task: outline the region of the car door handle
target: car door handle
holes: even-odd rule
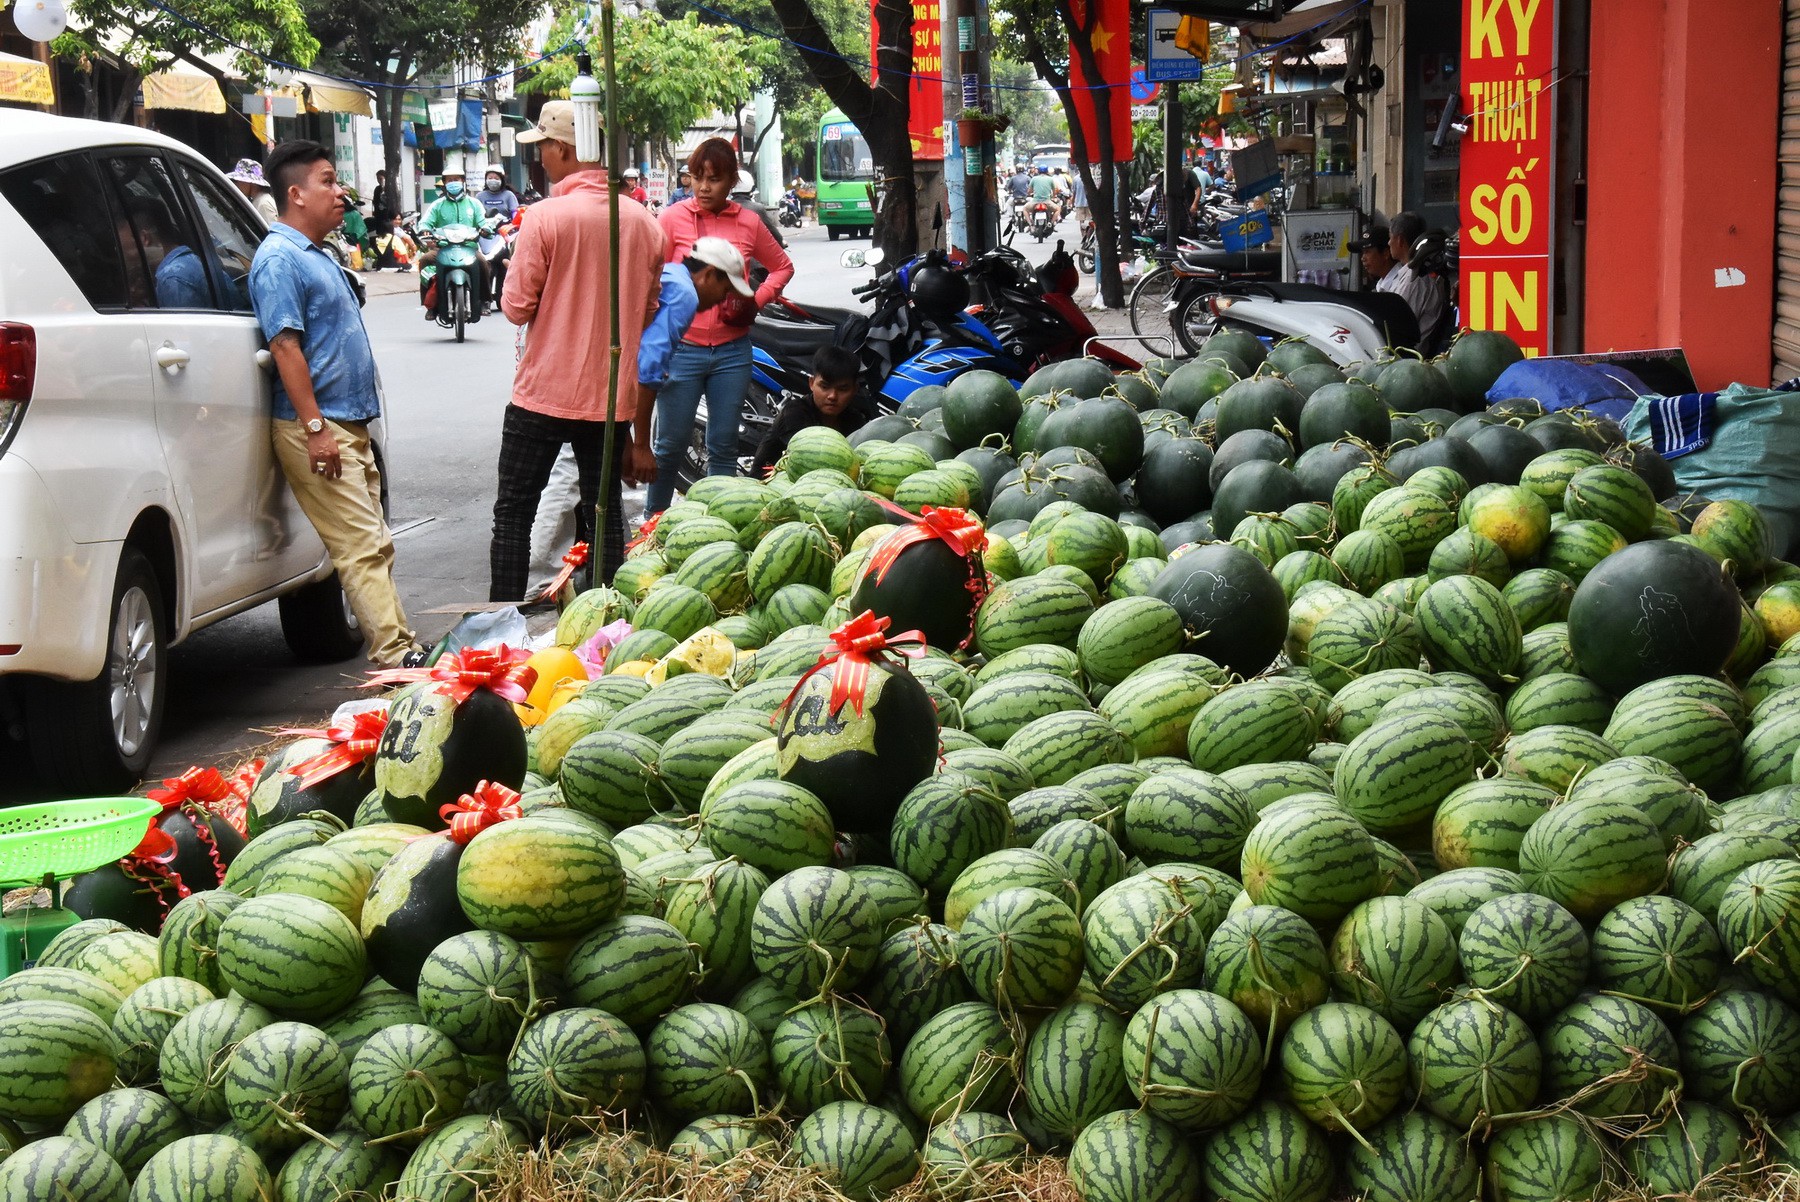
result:
[[[255,355],[255,361],[258,367],[266,372],[274,369],[274,358],[271,351],[264,349],[259,349]]]
[[[153,358],[158,366],[172,373],[185,367],[191,361],[189,353],[171,345],[166,344],[154,351]]]

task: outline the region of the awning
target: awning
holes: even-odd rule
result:
[[[48,106],[55,102],[50,71],[46,65],[33,59],[0,52],[0,100]]]
[[[293,84],[304,85],[308,98],[308,107],[314,112],[337,112],[374,117],[371,94],[365,89],[333,79],[303,71],[295,71],[292,76]]]
[[[1316,28],[1320,37],[1328,35],[1334,27],[1331,23],[1363,7],[1367,0],[1303,0],[1299,4],[1291,6],[1285,15],[1277,20],[1244,20],[1237,23],[1244,34],[1259,41],[1268,42],[1285,39]]]
[[[215,78],[185,64],[176,64],[170,70],[150,75],[143,79],[144,108],[149,109],[173,109],[224,115],[229,111],[225,98]]]

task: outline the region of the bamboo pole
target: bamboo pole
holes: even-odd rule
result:
[[[607,275],[609,306],[609,348],[607,382],[606,423],[604,431],[600,486],[596,507],[595,536],[597,554],[591,559],[594,586],[605,585],[607,539],[610,519],[610,494],[615,473],[615,432],[618,382],[622,349],[620,330],[619,225],[620,177],[617,167],[621,140],[617,126],[615,37],[615,0],[601,0],[603,57],[605,154],[609,190],[608,229],[609,257]]]

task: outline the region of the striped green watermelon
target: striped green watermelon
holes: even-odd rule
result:
[[[1531,568],[1517,574],[1502,587],[1503,596],[1518,618],[1521,628],[1528,633],[1549,623],[1566,621],[1569,606],[1575,592],[1575,583],[1565,575],[1550,568]]]
[[[800,786],[776,779],[741,782],[712,795],[700,808],[700,831],[716,857],[735,857],[775,877],[801,867],[822,865],[832,858],[832,842],[838,836],[823,802]]]
[[[1527,780],[1564,794],[1582,774],[1620,756],[1618,750],[1600,736],[1575,726],[1547,725],[1512,735],[1502,748],[1502,771],[1506,776]]]
[[[767,720],[757,716],[722,712],[703,719],[673,734],[662,746],[656,761],[657,776],[679,810],[692,813],[699,809],[707,786],[721,768],[739,754],[762,741],[770,732]]]
[[[1663,760],[1708,793],[1720,791],[1736,781],[1744,737],[1734,713],[1702,696],[1668,696],[1646,699],[1640,694],[1627,694],[1616,708],[1603,737],[1623,756],[1648,756]]]
[[[1442,1005],[1426,1015],[1411,1032],[1407,1053],[1416,1094],[1425,1109],[1466,1131],[1492,1118],[1528,1110],[1536,1099],[1541,1073],[1541,1058],[1533,1030],[1522,1018],[1496,1003],[1470,998]]]
[[[1466,981],[1484,996],[1519,1013],[1529,1021],[1541,1022],[1575,999],[1588,975],[1590,939],[1574,915],[1552,900],[1532,893],[1523,892],[1499,896],[1479,906],[1466,920],[1457,943]]]
[[[1427,818],[1445,797],[1474,776],[1475,752],[1456,721],[1438,714],[1416,713],[1378,721],[1350,742],[1333,773],[1337,795],[1346,810],[1376,833],[1400,829]]]
[[[1290,1024],[1296,1016],[1326,1000],[1332,970],[1327,950],[1316,930],[1301,916],[1279,907],[1253,905],[1228,916],[1213,933],[1205,953],[1205,981],[1208,989],[1234,1003],[1273,1042],[1274,1035]]]
[[[1406,668],[1379,671],[1349,682],[1335,693],[1325,715],[1325,732],[1341,742],[1347,742],[1362,733],[1378,719],[1382,710],[1389,702],[1410,692],[1433,686],[1436,682],[1431,674],[1416,669]]]
[[[1359,528],[1344,535],[1330,553],[1330,559],[1346,585],[1357,593],[1370,596],[1387,583],[1400,579],[1406,571],[1406,551],[1389,532]]]
[[[127,1174],[108,1152],[85,1140],[66,1136],[54,1136],[28,1144],[0,1162],[0,1195],[12,1202],[126,1202],[130,1185]]]
[[[1117,728],[1141,759],[1160,755],[1186,756],[1188,734],[1196,714],[1218,690],[1200,674],[1179,668],[1156,669],[1152,664],[1114,687],[1099,704],[1098,713]]]
[[[1421,572],[1427,565],[1432,549],[1456,528],[1455,505],[1419,487],[1403,486],[1385,491],[1370,499],[1358,521],[1356,529],[1389,535],[1401,547],[1407,572]]]
[[[1113,602],[1086,619],[1077,640],[1077,650],[1083,670],[1090,679],[1109,684],[1118,684],[1137,668],[1157,658],[1180,650],[1187,640],[1179,613],[1166,602],[1144,595]],[[1103,611],[1106,616],[1103,622],[1099,616]]]
[[[795,1001],[807,1001],[827,987],[851,989],[871,967],[882,935],[871,896],[856,880],[840,870],[808,866],[788,873],[772,883],[756,906],[749,943],[757,969],[783,989]]]
[[[798,583],[822,589],[828,587],[834,558],[828,540],[822,531],[805,523],[789,522],[778,526],[762,537],[751,553],[747,568],[748,581],[752,595],[759,601],[765,601],[783,587]]]
[[[705,1116],[688,1124],[669,1139],[668,1154],[679,1161],[700,1165],[722,1165],[742,1154],[755,1151],[766,1155],[774,1150],[774,1141],[764,1122],[731,1115]]]
[[[1565,906],[1579,917],[1594,920],[1623,900],[1657,890],[1668,871],[1661,831],[1634,803],[1595,797],[1586,801],[1555,807],[1536,820],[1519,845],[1519,871],[1528,888]]]
[[[1035,785],[1028,772],[1016,759],[999,750],[983,746],[976,746],[947,751],[939,767],[939,772],[959,772],[973,778],[1009,802]]]
[[[1728,885],[1746,868],[1761,861],[1792,856],[1794,851],[1787,841],[1776,835],[1746,831],[1724,830],[1707,835],[1678,851],[1673,859],[1666,892],[1705,915],[1715,915]]]
[[[1092,1003],[1075,1001],[1065,1004],[1042,1021],[1033,1032],[1024,1055],[1021,1075],[1025,1098],[1037,1120],[1060,1140],[1072,1139],[1102,1115],[1130,1104],[1131,1096],[1122,1055],[1127,1020],[1115,1011]]]
[[[891,1049],[881,1015],[840,998],[831,997],[785,1014],[769,1036],[768,1047],[774,1081],[780,1088],[785,1109],[794,1114],[805,1114],[836,1101],[878,1101],[891,1063]]]
[[[1428,580],[1434,582],[1460,575],[1476,577],[1498,589],[1508,581],[1512,573],[1509,557],[1499,544],[1468,526],[1463,526],[1444,538],[1432,551],[1425,573]]]
[[[489,826],[468,843],[457,866],[457,896],[466,915],[480,928],[527,940],[558,938],[580,933],[611,916],[618,908],[624,889],[623,869],[605,830],[592,820],[571,812],[544,812]]]
[[[1724,960],[1723,947],[1713,926],[1698,911],[1673,897],[1651,896],[1625,900],[1608,912],[1593,928],[1590,949],[1594,982],[1607,990],[1683,1013],[1711,994],[1721,975]]]
[[[127,1180],[135,1178],[152,1155],[177,1140],[191,1134],[191,1126],[185,1115],[166,1098],[145,1088],[118,1088],[99,1095],[76,1110],[62,1130],[63,1135],[78,1139],[103,1151],[123,1169]]]
[[[998,585],[983,602],[976,616],[975,637],[977,648],[989,658],[1036,642],[1074,648],[1081,628],[1095,608],[1088,594],[1072,583],[1046,577],[1021,577]]]
[[[117,987],[87,972],[76,969],[37,966],[23,969],[0,981],[0,1005],[20,1001],[47,1001],[66,1002],[82,1008],[110,1026],[128,998]]]
[[[332,905],[354,924],[360,923],[362,909],[375,872],[361,859],[340,847],[322,846],[297,849],[270,867],[259,886],[259,892],[295,894],[312,897]]]
[[[1759,983],[1791,1003],[1800,1003],[1800,979],[1796,975],[1800,960],[1800,861],[1785,858],[1762,861],[1746,868],[1733,879],[1720,897],[1715,922],[1725,953]]]
[[[1432,851],[1438,868],[1495,867],[1518,871],[1520,846],[1531,825],[1559,800],[1555,793],[1543,786],[1505,777],[1470,782],[1457,788],[1439,804],[1432,821]]]
[[[372,1143],[368,1136],[347,1124],[330,1133],[331,1143],[310,1142],[291,1155],[281,1167],[275,1183],[275,1202],[307,1202],[340,1194],[349,1199],[384,1197],[387,1189],[399,1180],[406,1160],[390,1145]]]
[[[506,1079],[510,1096],[519,1113],[536,1127],[557,1127],[600,1113],[628,1108],[636,1104],[645,1087],[646,1051],[623,1021],[593,1008],[577,1007],[552,1012],[527,1026],[507,1057]],[[445,1127],[435,1133],[440,1138],[452,1127]]]
[[[648,736],[634,732],[597,729],[576,739],[559,761],[558,778],[563,798],[571,809],[614,826],[628,826],[646,819],[651,813],[670,804],[657,767],[659,745]]]
[[[75,955],[69,968],[94,979],[111,988],[105,995],[110,1002],[112,991],[124,997],[147,981],[159,975],[157,941],[149,935],[136,931],[107,933],[84,945]]]
[[[1311,805],[1262,816],[1246,838],[1240,860],[1240,877],[1251,903],[1284,907],[1315,923],[1332,923],[1375,892],[1379,879],[1373,839],[1365,827],[1347,812],[1335,806]]]
[[[895,816],[888,843],[893,864],[933,896],[943,897],[958,877],[973,861],[1011,844],[1013,832],[1012,816],[1003,797],[968,775],[941,772],[920,782],[907,794]]]
[[[1467,737],[1478,749],[1492,750],[1506,738],[1507,726],[1498,703],[1486,689],[1476,686],[1443,684],[1394,699],[1382,710],[1384,719],[1412,713],[1435,712],[1452,719],[1463,729]]]
[[[521,943],[507,936],[483,930],[454,935],[433,949],[420,971],[417,989],[418,1007],[422,1019],[451,1038],[465,1053],[490,1055],[510,1049],[521,1027],[535,1017],[541,987],[535,966]]]
[[[1110,831],[1122,831],[1122,802],[1111,806],[1093,793],[1072,784],[1030,789],[1020,794],[1008,804],[1013,822],[1014,846],[1029,846],[1054,826],[1062,822],[1076,819],[1105,822]],[[1142,779],[1148,780],[1147,772]]]
[[[1790,783],[1795,750],[1800,747],[1800,713],[1788,713],[1757,724],[1743,740],[1740,785],[1744,793],[1761,792]]]
[[[1220,774],[1223,779],[1241,792],[1252,807],[1259,814],[1271,804],[1286,797],[1307,792],[1329,792],[1332,786],[1332,773],[1303,759],[1240,766]]]
[[[1141,876],[1128,878],[1097,896],[1084,913],[1084,938],[1087,969],[1100,996],[1117,1008],[1135,1010],[1163,991],[1197,985],[1203,980],[1205,944],[1223,918],[1230,899],[1223,891]]]
[[[638,915],[620,915],[594,928],[569,950],[563,972],[565,996],[576,1005],[602,1010],[637,1028],[647,1025],[687,998],[699,973],[699,963],[686,935],[662,919]]]
[[[222,994],[228,988],[217,964],[216,947],[218,932],[225,919],[243,900],[239,895],[224,889],[193,893],[177,902],[166,917],[158,939],[159,969],[163,975],[185,977],[201,984],[215,994]]]
[[[1001,749],[1021,762],[1038,786],[1062,784],[1080,772],[1096,766],[1134,758],[1130,745],[1115,727],[1097,714],[1081,709],[1044,716],[1029,723],[1007,739]]]
[[[675,584],[693,589],[706,597],[720,615],[741,610],[751,601],[747,576],[748,554],[732,539],[721,539],[702,546],[685,558],[671,578]]]
[[[911,1038],[901,1056],[898,1069],[900,1087],[910,1111],[928,1123],[936,1124],[965,1111],[992,1111],[1004,1102],[1016,1085],[1011,1064],[1015,1053],[1014,1035],[1005,1018],[992,1006],[984,1002],[967,1002],[948,1007],[926,1021]]]
[[[1337,606],[1318,621],[1306,646],[1306,665],[1320,685],[1335,694],[1357,679],[1388,670],[1417,668],[1423,649],[1419,626],[1412,616],[1380,601],[1359,599]]]
[[[871,1202],[911,1180],[919,1167],[919,1156],[915,1139],[897,1116],[874,1105],[852,1101],[832,1102],[808,1115],[796,1126],[791,1149],[797,1163],[824,1170],[833,1184],[848,1197],[864,1202]]]
[[[1678,1038],[1685,1094],[1693,1099],[1731,1106],[1753,1115],[1770,1115],[1792,1109],[1793,1090],[1800,1070],[1800,1013],[1780,999],[1753,989],[1724,989],[1707,999],[1680,1027]]]
[[[962,708],[964,728],[988,746],[999,746],[1032,721],[1059,712],[1090,709],[1090,703],[1081,688],[1067,677],[1055,672],[1032,670],[1013,673],[978,685]]]
[[[1675,1081],[1674,1073],[1678,1068],[1678,1046],[1668,1028],[1649,1008],[1628,999],[1600,994],[1585,994],[1560,1011],[1540,1030],[1546,1097],[1571,1100],[1572,1109],[1594,1118],[1609,1119],[1649,1115],[1659,1108]]]
[[[1214,774],[1245,764],[1295,759],[1316,740],[1324,716],[1315,696],[1280,678],[1265,678],[1222,690],[1198,710],[1188,733],[1188,754],[1196,768]]]
[[[1490,681],[1510,676],[1516,668],[1522,647],[1522,632],[1516,616],[1494,585],[1473,575],[1449,576],[1430,585],[1421,595],[1414,610],[1426,655],[1437,670],[1467,671]]]
[[[79,1107],[108,1088],[114,1076],[116,1051],[112,1033],[106,1022],[87,1009],[67,1001],[23,1000],[0,1004],[0,1115],[14,1121],[64,1121]]]
[[[1628,541],[1639,541],[1650,533],[1652,515],[1657,507],[1655,495],[1641,477],[1630,469],[1609,464],[1599,464],[1582,469],[1570,478],[1565,488],[1563,511],[1571,520],[1589,520],[1603,523],[1615,530]]]
[[[1185,861],[1227,868],[1238,865],[1246,838],[1257,820],[1245,796],[1214,773],[1194,769],[1177,769],[1151,776],[1132,793],[1124,814],[1124,843],[1146,862]]]
[[[1541,565],[1561,573],[1578,585],[1607,557],[1626,548],[1627,540],[1610,526],[1591,520],[1568,520],[1553,528],[1540,554]]]
[[[1199,1162],[1184,1131],[1149,1111],[1121,1109],[1102,1115],[1087,1126],[1075,1139],[1068,1157],[1067,1174],[1082,1202],[1196,1202],[1200,1192]]]
[[[264,1202],[273,1195],[273,1183],[263,1161],[249,1146],[225,1134],[187,1136],[161,1149],[149,1159],[135,1181],[130,1195],[132,1202]]]
[[[1464,868],[1442,871],[1412,887],[1406,895],[1432,908],[1459,938],[1468,917],[1481,905],[1497,897],[1523,891],[1523,884],[1516,872],[1495,868]]]
[[[1084,965],[1083,928],[1073,909],[1060,898],[1037,889],[1005,889],[988,896],[970,910],[959,932],[958,956],[963,972],[978,995],[1004,1010],[1050,1008],[1062,1002],[1074,989]]]
[[[896,1048],[904,1045],[929,1018],[953,1005],[973,1000],[973,992],[959,968],[957,950],[958,932],[940,924],[920,922],[890,934],[880,945],[862,995],[883,1018]],[[734,1008],[743,1008],[734,1000]]]
[[[1031,847],[1058,864],[1077,889],[1076,913],[1081,913],[1092,899],[1125,876],[1125,856],[1118,843],[1104,826],[1084,818],[1073,818],[1056,823],[1034,841]]]
[[[874,902],[881,930],[891,932],[900,926],[913,924],[926,915],[928,909],[925,894],[918,884],[897,869],[887,865],[864,864],[851,866],[845,870],[865,889]]]
[[[458,1117],[426,1138],[411,1155],[394,1190],[393,1202],[476,1202],[480,1190],[497,1176],[496,1163],[506,1150],[522,1148],[524,1141],[513,1124],[489,1114],[475,1114]]]
[[[754,1114],[759,1093],[771,1076],[769,1049],[761,1033],[744,1016],[724,1006],[710,1003],[693,1003],[675,1009],[656,1024],[642,1046],[647,1066],[647,1093],[664,1113],[684,1121],[706,1114]]]
[[[1202,1177],[1209,1196],[1223,1200],[1285,1200],[1289,1202],[1324,1202],[1330,1195],[1333,1177],[1332,1155],[1325,1135],[1289,1104],[1266,1099],[1209,1136],[1202,1152]]]
[[[56,934],[40,952],[35,967],[74,968],[77,956],[82,948],[104,935],[131,930],[126,924],[112,918],[91,918],[77,921]]]
[[[1026,1137],[1007,1119],[995,1114],[967,1113],[956,1117],[930,1131],[922,1150],[922,1178],[943,1195],[953,1197],[969,1191],[985,1180],[994,1166],[1010,1164],[1023,1156],[1029,1147]]]
[[[660,746],[677,732],[697,722],[722,703],[713,699],[679,695],[665,685],[646,696],[625,706],[609,718],[604,728],[607,733],[633,733],[642,734]],[[677,679],[711,680],[715,678],[691,674]]]
[[[246,1035],[232,1051],[223,1073],[223,1093],[229,1116],[260,1148],[291,1149],[333,1127],[348,1109],[348,1066],[335,1040],[320,1029],[300,1022],[276,1022]]]
[[[1658,1196],[1715,1197],[1755,1188],[1752,1177],[1755,1159],[1742,1123],[1735,1115],[1720,1107],[1685,1100],[1674,1108],[1667,1121],[1634,1137],[1624,1146],[1625,1159],[1631,1178]]]
[[[213,993],[202,985],[179,977],[159,977],[141,986],[118,1008],[111,1025],[117,1044],[117,1072],[120,1079],[129,1082],[141,1082],[154,1075],[162,1045],[175,1024],[195,1007],[214,998]],[[21,973],[9,979],[8,984],[27,974]]]
[[[338,909],[317,899],[290,894],[263,894],[233,909],[219,929],[217,951],[218,965],[226,985],[247,999],[283,1015],[299,1019],[325,1018],[349,1002],[361,988],[367,971],[364,942],[356,927]]]
[[[665,917],[695,949],[698,960],[698,987],[709,997],[728,996],[757,974],[752,952],[752,928],[757,908],[770,883],[768,877],[757,868],[736,860],[724,860],[695,869],[686,879],[673,884],[664,895],[663,911]]]
[[[1392,1023],[1372,1009],[1351,1003],[1327,1002],[1297,1016],[1283,1040],[1280,1055],[1280,1076],[1290,1100],[1308,1119],[1331,1131],[1362,1131],[1386,1118],[1408,1090],[1406,1045]]]
[[[1262,1063],[1262,1041],[1254,1025],[1234,1004],[1219,995],[1198,989],[1177,989],[1157,995],[1133,1014],[1126,1031],[1122,1050],[1132,1091],[1148,1111],[1192,1133],[1223,1125],[1246,1110],[1259,1088]]]
[[[1488,1143],[1486,1178],[1495,1202],[1562,1202],[1566,1199],[1590,1199],[1600,1190],[1607,1175],[1606,1148],[1596,1132],[1585,1122],[1567,1114],[1551,1114],[1499,1128]]]
[[[1517,688],[1507,702],[1506,715],[1507,724],[1515,733],[1550,725],[1561,725],[1577,727],[1595,734],[1602,734],[1610,720],[1614,706],[1611,697],[1597,684],[1585,677],[1571,673],[1551,672],[1527,680]]]
[[[1342,1181],[1366,1202],[1465,1202],[1478,1196],[1481,1164],[1461,1131],[1437,1116],[1418,1110],[1392,1118],[1363,1132],[1363,1141],[1349,1146]]]
[[[1528,632],[1523,638],[1517,674],[1521,680],[1528,680],[1550,673],[1578,673],[1580,669],[1574,656],[1566,622],[1552,622]]]
[[[1441,1002],[1443,995],[1460,980],[1456,941],[1448,927],[1428,906],[1404,896],[1383,896],[1360,903],[1341,921],[1330,946],[1335,992],[1342,998],[1373,1009],[1404,1030]]]
[[[459,1050],[445,1034],[421,1024],[401,1024],[379,1031],[364,1044],[348,1068],[349,1110],[358,1128],[371,1137],[414,1143],[457,1115],[474,1082]]]
[[[1071,647],[1043,642],[1032,642],[1007,652],[987,658],[987,662],[975,672],[975,682],[978,689],[1004,677],[1030,671],[1044,671],[1074,680],[1079,672],[1079,656]]]

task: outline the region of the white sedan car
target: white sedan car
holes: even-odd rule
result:
[[[250,308],[246,277],[264,228],[249,204],[215,167],[172,139],[134,127],[0,109],[0,360],[0,765],[26,745],[46,786],[65,794],[105,793],[135,784],[150,759],[164,706],[169,648],[204,626],[277,598],[289,646],[304,661],[342,660],[356,653],[362,641],[322,545],[287,488],[269,443],[272,365]]]

